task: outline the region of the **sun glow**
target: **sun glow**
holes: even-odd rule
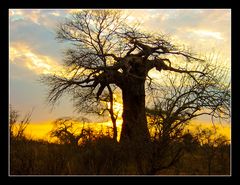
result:
[[[49,142],[56,142],[56,138],[51,138],[50,136],[50,132],[53,128],[54,126],[52,122],[53,121],[44,121],[46,122],[36,123],[30,123],[27,127],[25,131],[26,136],[29,138],[36,140],[41,139],[41,140],[45,140]],[[111,121],[105,121],[107,122],[95,123],[84,123],[84,128],[89,128],[93,129],[95,133],[102,131],[104,133],[108,132],[112,133],[112,128],[113,126]],[[205,128],[213,129],[213,127],[212,123],[209,123],[196,120],[192,122],[185,128],[190,131],[194,133],[199,126],[202,129],[207,129]],[[231,128],[230,124],[215,124],[215,128],[217,129],[217,134],[220,134],[224,136],[231,141]],[[119,142],[122,124],[122,120],[121,117],[116,120],[117,126],[118,136],[118,140]],[[74,124],[74,129],[79,129],[83,128],[83,123],[78,122],[80,123],[75,125]]]
[[[193,132],[193,133],[197,131],[198,128],[204,129],[208,129],[216,131],[216,134],[219,134],[225,136],[230,142],[231,140],[231,127],[230,123],[214,123],[216,124],[211,123],[198,120],[194,120],[196,121],[192,121],[187,127],[187,129],[188,129]]]
[[[33,123],[29,123],[29,125],[27,125],[25,132],[24,131],[26,137],[30,139],[37,140],[44,140],[50,142],[55,142],[57,141],[56,138],[52,138],[50,135],[51,130],[55,127],[54,126],[53,121],[44,121],[46,122]],[[101,132],[105,133],[110,132],[111,134],[113,125],[111,121],[105,121],[107,122],[95,123],[86,123],[78,122],[78,123],[73,125],[73,129],[71,130],[76,130],[80,131],[83,128],[89,128],[93,130],[95,132],[92,134],[96,134],[100,132]],[[121,127],[122,125],[122,120],[120,119],[119,118],[116,122],[118,134],[118,141],[120,138]],[[18,128],[17,130],[18,126],[19,126],[17,122],[15,129],[13,131],[16,135]]]
[[[120,103],[115,101],[113,104],[113,109],[115,116],[116,114],[119,120],[119,116],[120,118],[123,112],[123,105]],[[107,103],[108,108],[110,108],[110,102]]]
[[[24,132],[25,136],[30,139],[36,140],[40,139],[49,141],[49,133],[52,128],[52,123],[49,121],[45,121],[47,122],[32,123],[34,122],[29,123],[26,128]],[[13,129],[13,133],[16,134],[17,134],[19,126],[19,123],[16,123],[15,127]]]

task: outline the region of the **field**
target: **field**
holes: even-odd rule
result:
[[[36,141],[24,138],[20,139],[14,138],[11,139],[10,154],[10,174],[13,175],[210,175],[230,175],[230,146],[229,144],[216,147],[211,150],[210,147],[197,145],[191,146],[183,143],[176,143],[175,149],[181,145],[183,149],[178,160],[168,167],[155,172],[155,174],[151,174],[151,163],[142,163],[143,174],[139,173],[138,166],[134,155],[132,155],[130,148],[126,149],[118,143],[113,141],[109,136],[103,136],[93,140],[89,140],[77,146],[74,146],[70,144],[55,144],[40,140]],[[159,153],[159,158],[155,158],[155,164],[160,161],[163,165],[172,156],[168,154],[174,151],[166,148],[166,150],[171,150],[165,154]]]

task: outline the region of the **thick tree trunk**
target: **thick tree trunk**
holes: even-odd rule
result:
[[[121,85],[123,105],[123,113],[122,117],[123,119],[122,129],[120,137],[120,142],[123,148],[127,153],[129,158],[134,160],[134,164],[136,169],[136,174],[145,174],[148,169],[149,164],[148,164],[150,152],[150,135],[147,124],[145,105],[145,82],[148,69],[145,64],[141,58],[131,58],[131,56],[127,62],[126,60],[126,69],[124,69],[122,82]]]
[[[122,129],[121,133],[120,142],[125,142],[125,141],[129,142],[133,144],[140,145],[149,141],[150,137],[149,131],[147,125],[146,115],[145,108],[145,80],[136,80],[132,81],[127,81],[122,89],[123,109],[123,116],[122,114],[123,120]]]
[[[124,150],[128,151],[129,158],[133,158],[135,162],[136,172],[138,174],[145,174],[147,169],[145,168],[148,162],[149,148],[148,150],[149,145],[150,137],[149,131],[147,126],[147,122],[145,108],[145,80],[134,80],[130,82],[126,81],[122,89],[123,109],[123,116],[122,114],[123,121],[120,142],[122,144]]]

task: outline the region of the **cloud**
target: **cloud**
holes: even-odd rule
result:
[[[138,22],[142,23],[142,28],[146,30],[146,31],[170,34],[174,41],[185,43],[190,46],[202,46],[204,50],[209,51],[208,45],[212,48],[220,45],[223,46],[220,51],[225,52],[230,46],[230,38],[231,32],[230,28],[231,20],[231,10],[227,9],[146,9],[127,9],[122,11],[129,15],[128,22]],[[21,33],[13,34],[17,37],[24,34],[25,30],[27,36],[31,29],[32,37],[26,39],[28,40],[32,39],[35,44],[38,37],[39,38],[46,41],[51,42],[54,46],[61,47],[53,42],[54,32],[56,25],[73,12],[79,11],[79,9],[66,9],[62,10],[54,9],[12,9],[10,12],[12,16],[10,17],[22,17],[22,19],[18,19],[14,21],[15,26],[14,30],[22,30]],[[47,43],[39,42],[42,45],[47,45]],[[229,51],[223,55],[230,55]],[[205,45],[206,41],[212,44]],[[38,49],[43,48],[39,46]],[[55,47],[48,47],[50,49]]]
[[[171,10],[159,10],[158,9],[159,13],[155,13],[158,11],[153,11],[156,16],[150,19],[146,19],[145,24],[145,28],[152,31],[160,31],[170,35],[174,43],[183,44],[193,49],[193,51],[205,53],[207,56],[216,49],[219,54],[220,53],[222,60],[229,59],[231,54],[231,11],[227,9],[215,9],[217,10],[209,9],[173,9]]]
[[[60,16],[60,13],[56,12],[54,12],[50,13],[50,14],[57,17]]]
[[[131,9],[126,11],[130,16],[129,21],[142,23],[141,29],[145,30],[152,33],[158,33],[170,36],[172,43],[189,48],[196,53],[201,53],[205,55],[209,55],[215,52],[219,54],[221,59],[230,61],[229,59],[231,55],[231,9],[147,9],[149,10],[141,9]]]
[[[71,78],[75,71],[68,72],[70,70],[61,65],[53,58],[49,56],[40,54],[34,51],[30,46],[25,44],[26,43],[13,43],[15,44],[11,44],[9,51],[9,57],[11,65],[11,76],[13,71],[14,75],[11,79],[18,78],[19,78],[18,73],[14,73],[15,69],[18,67],[24,68],[29,70],[37,75],[45,75],[50,74],[60,76],[60,77]],[[20,76],[22,76],[21,73]]]
[[[10,9],[9,12],[10,17],[10,21],[14,21],[18,19],[24,19],[24,20],[32,22],[36,24],[48,27],[53,27],[57,20],[59,20],[66,16],[67,10],[49,9]]]
[[[38,17],[40,10],[38,9],[31,9],[33,10],[29,9],[10,9],[9,12],[10,17],[10,21],[15,21],[20,19],[31,20],[33,22],[38,24],[38,20],[39,16]]]
[[[223,38],[221,33],[219,32],[215,32],[204,30],[194,30],[193,32],[199,36],[199,37],[212,38],[219,40],[223,40],[225,38]]]
[[[61,68],[58,63],[51,58],[51,57],[38,54],[33,52],[31,48],[27,45],[22,43],[13,43],[15,44],[11,44],[10,48],[9,59],[10,57],[10,62],[13,63],[18,64],[25,67],[34,72],[37,74],[51,74],[56,72],[57,70],[61,70]]]
[[[52,58],[56,61],[60,62],[62,58],[62,52],[67,45],[66,43],[58,43],[56,39],[55,41],[55,36],[54,29],[48,28],[48,30],[45,26],[39,25],[29,20],[21,19],[19,19],[14,21],[10,21],[9,29],[10,31],[10,37],[9,35],[10,42],[10,46],[14,45],[15,44],[21,43],[22,45],[29,46],[34,53],[39,53],[37,54],[48,56]]]
[[[193,49],[193,51],[210,53],[215,48],[220,54],[222,58],[229,61],[231,50],[231,43],[230,39],[231,35],[231,10],[227,9],[146,9],[127,9],[122,11],[129,15],[128,22],[136,22],[138,21],[142,23],[142,28],[148,31],[159,33],[159,32],[169,34],[174,42],[172,43],[182,44]],[[54,9],[9,9],[10,20],[10,39],[11,43],[20,42],[30,46],[33,53],[38,53],[38,55],[47,56],[53,60],[57,61],[61,61],[62,56],[61,53],[62,49],[68,45],[56,43],[54,29],[59,22],[73,12],[80,11],[77,9],[66,9],[62,10]],[[30,54],[29,58],[35,58],[35,61],[41,60]],[[44,64],[41,67],[45,69],[50,69],[49,66]]]

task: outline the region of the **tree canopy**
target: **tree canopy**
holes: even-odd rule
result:
[[[103,95],[107,93],[112,97],[113,89],[118,88],[121,90],[123,102],[123,122],[121,136],[121,140],[128,141],[132,141],[133,143],[149,141],[150,136],[147,125],[145,106],[145,84],[151,85],[152,79],[148,74],[150,70],[154,69],[160,72],[163,70],[186,74],[197,83],[206,75],[205,71],[189,67],[185,63],[204,62],[204,60],[184,48],[173,45],[165,35],[147,33],[141,30],[136,26],[127,25],[125,16],[120,11],[114,10],[82,10],[72,14],[72,17],[65,20],[65,22],[59,24],[57,31],[57,40],[68,42],[72,45],[65,51],[64,64],[66,70],[64,75],[52,75],[43,77],[42,81],[50,87],[48,101],[54,103],[65,93],[71,93],[76,101],[76,106],[85,107],[98,105]],[[213,100],[208,99],[211,105],[211,101],[218,103],[218,96],[213,93]],[[193,93],[201,94],[201,86],[198,86],[198,93],[192,88]],[[204,94],[200,101],[204,104]],[[172,103],[177,100],[172,99]]]

